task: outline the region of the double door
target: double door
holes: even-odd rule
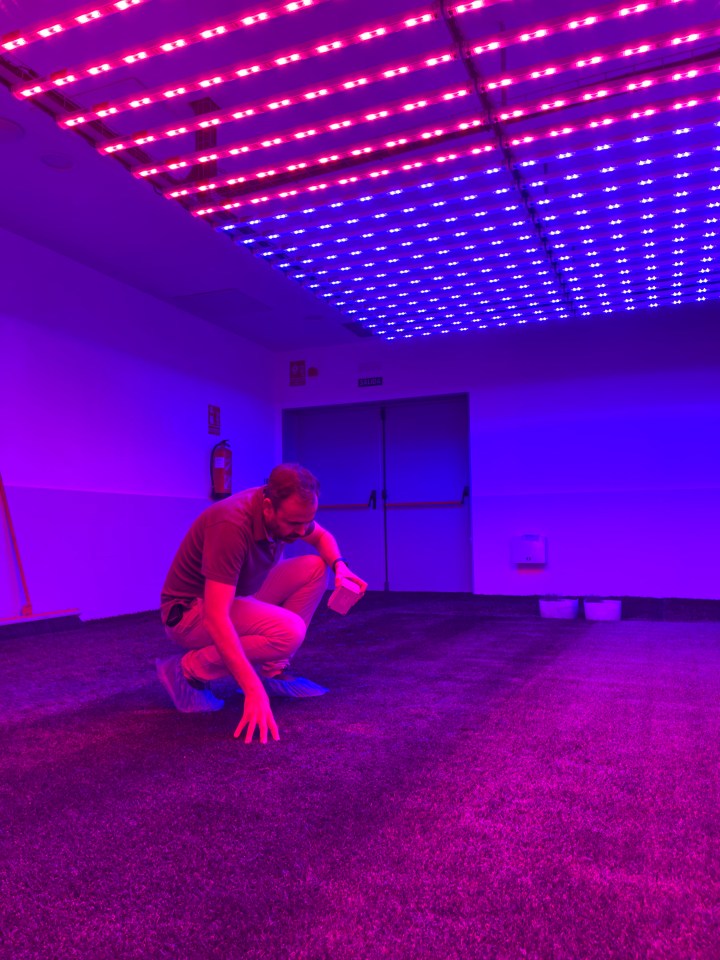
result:
[[[319,522],[333,533],[353,570],[369,582],[370,589],[399,591],[468,592],[472,590],[468,415],[467,395],[457,395],[407,400],[287,410],[283,416],[283,460],[302,463],[316,475],[321,483]]]

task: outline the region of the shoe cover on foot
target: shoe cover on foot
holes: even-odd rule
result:
[[[224,702],[214,696],[210,690],[205,689],[201,690],[193,687],[184,676],[180,663],[182,655],[177,655],[164,660],[156,659],[155,664],[158,678],[169,695],[176,708],[182,713],[210,712],[222,709]]]
[[[318,697],[326,694],[329,690],[307,679],[285,671],[275,678],[264,678],[263,682],[268,693],[272,695],[296,698]]]

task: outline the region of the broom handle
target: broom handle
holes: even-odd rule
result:
[[[32,607],[29,592],[28,586],[22,563],[17,540],[10,512],[9,505],[1,473],[0,476],[0,498],[2,501],[3,509],[8,528],[16,562],[18,567],[22,586],[25,596],[27,610],[31,612]]]

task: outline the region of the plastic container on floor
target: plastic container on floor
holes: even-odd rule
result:
[[[540,614],[542,618],[567,619],[573,619],[577,617],[579,604],[578,599],[574,598],[555,597],[539,598]]]
[[[622,603],[620,599],[600,598],[585,598],[583,602],[585,617],[587,620],[598,621],[615,621],[621,619],[622,609]]]

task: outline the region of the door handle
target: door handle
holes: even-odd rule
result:
[[[425,501],[403,502],[386,502],[386,508],[435,508],[440,507],[453,508],[462,507],[470,495],[469,486],[464,486],[460,500],[449,501]]]
[[[320,503],[318,509],[321,510],[360,510],[371,509],[375,510],[377,507],[377,490],[371,490],[367,503],[344,503],[326,504]]]

